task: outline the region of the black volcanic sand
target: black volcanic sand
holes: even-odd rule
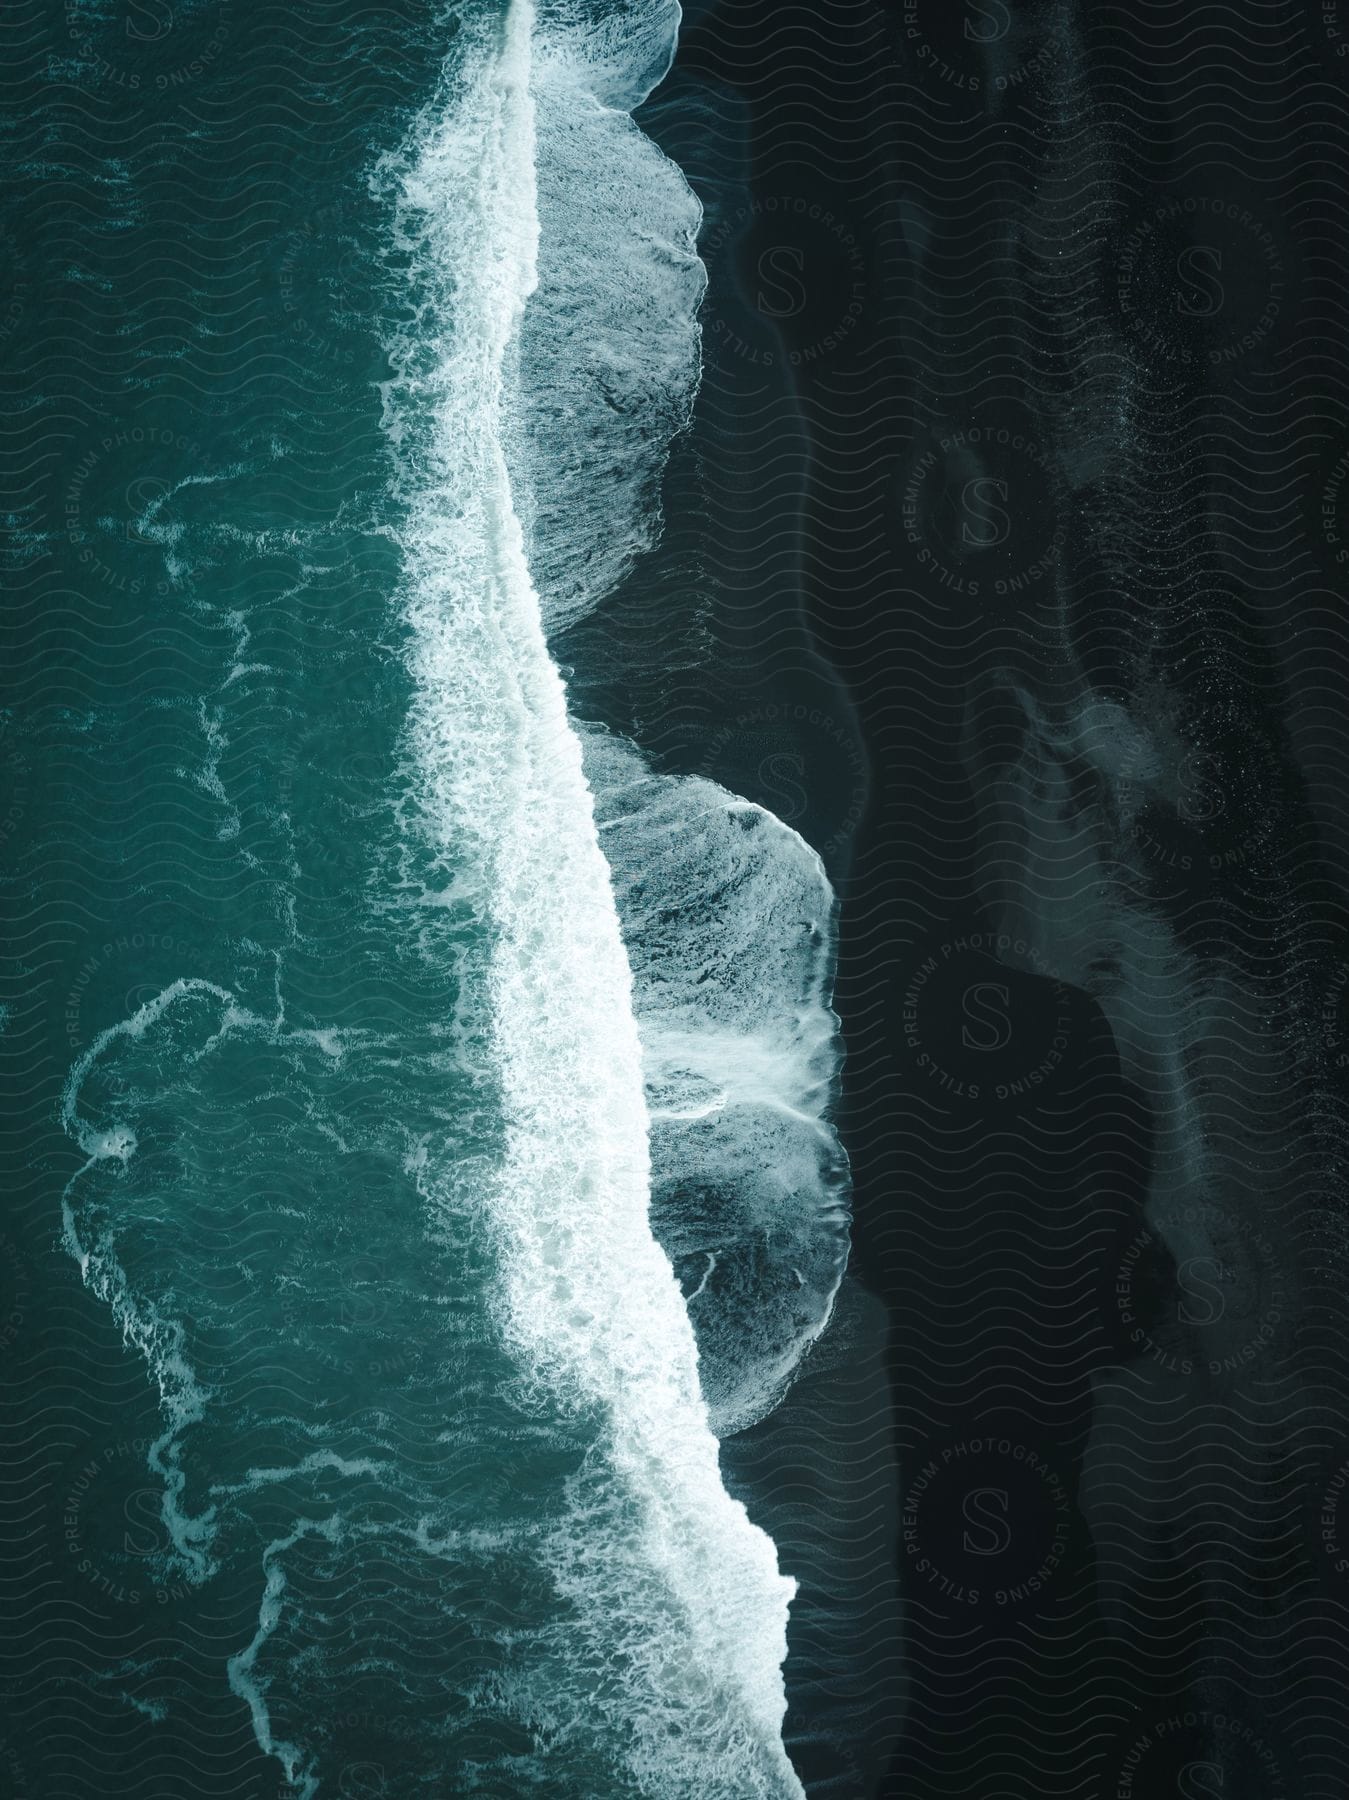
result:
[[[1277,1228],[1272,1290],[1299,1294],[1301,1362],[1210,1369],[1184,1297],[1207,1272],[1221,1309],[1232,1268],[1184,1271],[1144,1216],[1173,1092],[1126,1076],[1107,1015],[1082,983],[1055,978],[1051,939],[1010,931],[987,796],[1075,668],[1100,696],[1124,700],[1146,643],[1171,636],[1165,678],[1175,702],[1217,719],[1213,672],[1224,659],[1246,672],[1223,705],[1228,734],[1259,747],[1261,836],[1292,884],[1251,888],[1240,816],[1195,829],[1145,807],[1138,826],[1152,904],[1202,971],[1215,934],[1253,965],[1303,956],[1297,982],[1332,998],[1343,990],[1343,906],[1313,840],[1337,863],[1344,730],[1314,704],[1316,660],[1342,656],[1337,619],[1308,604],[1309,647],[1289,631],[1255,531],[1245,566],[1213,548],[1227,488],[1188,477],[1183,409],[1113,423],[1088,402],[1094,347],[1052,259],[1090,211],[1093,181],[1123,199],[1099,216],[1088,279],[1114,282],[1139,211],[1204,189],[1183,156],[1181,50],[1162,42],[1156,84],[1128,19],[1108,10],[878,4],[688,6],[676,69],[640,117],[704,200],[706,376],[696,418],[670,464],[665,543],[626,592],[575,637],[576,704],[636,736],[659,767],[709,775],[777,812],[820,849],[842,900],[837,1004],[848,1050],[839,1117],[855,1175],[854,1253],[836,1324],[779,1414],[724,1446],[726,1471],[803,1583],[790,1634],[788,1742],[812,1797],[1306,1792],[1329,1751],[1294,1742],[1290,1713],[1333,1715],[1317,1651],[1246,1654],[1250,1629],[1290,1630],[1305,1599],[1337,1643],[1346,1623],[1303,1520],[1332,1464],[1341,1322]],[[1197,276],[1226,265],[1232,342],[1269,330],[1269,268],[1180,237],[1112,321],[1145,379],[1188,357],[1180,387],[1216,435],[1251,371],[1164,340],[1166,256]],[[1334,560],[1335,446],[1326,433],[1292,506],[1303,522],[1297,570],[1313,595]],[[1191,637],[1122,573],[1127,533],[1195,549],[1179,576]],[[1289,1118],[1337,1104],[1304,1007],[1284,1076]],[[1154,149],[1115,167],[1107,88],[1122,67],[1156,130]],[[1081,466],[1117,428],[1135,462],[1158,458],[1146,492],[1113,493]],[[1282,141],[1277,107],[1258,128],[1229,101],[1202,114],[1210,142]],[[1256,363],[1264,405],[1283,392]],[[1213,48],[1230,82],[1234,39]]]

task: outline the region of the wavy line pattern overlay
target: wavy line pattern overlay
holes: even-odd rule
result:
[[[703,385],[664,478],[663,534],[637,574],[554,644],[578,721],[631,736],[657,773],[706,777],[774,814],[818,851],[839,899],[835,997],[847,1057],[836,1119],[853,1171],[852,1259],[827,1328],[774,1412],[721,1442],[722,1476],[798,1584],[788,1630],[786,1747],[810,1800],[1333,1799],[1349,1756],[1349,1285],[1344,1188],[1349,1019],[1349,743],[1346,122],[1349,0],[687,0],[673,70],[636,115],[701,201]],[[390,374],[368,316],[379,221],[368,202],[371,155],[397,144],[433,85],[456,8],[321,0],[11,0],[0,20],[0,325],[5,661],[0,856],[10,927],[0,1014],[7,1169],[0,1229],[0,1793],[16,1800],[281,1800],[288,1790],[228,1675],[259,1634],[259,1592],[175,1575],[155,1463],[164,1421],[142,1366],[60,1242],[61,1199],[83,1158],[60,1124],[63,1084],[101,1036],[189,976],[260,1026],[194,1117],[196,1171],[249,1172],[249,1193],[210,1233],[229,1328],[190,1346],[241,1437],[255,1410],[314,1417],[337,1387],[403,1395],[388,1435],[434,1435],[436,1374],[388,1314],[398,1222],[361,1248],[361,1206],[396,1206],[379,1103],[308,1026],[324,1018],[389,1043],[454,1010],[454,979],[352,927],[398,746],[379,723],[407,710],[378,385]],[[362,1682],[367,1590],[398,1575],[315,1550],[327,1635],[288,1649],[346,1671],[333,1794],[438,1793],[403,1785],[435,1693]],[[366,1185],[329,1247],[344,1294],[323,1355],[291,1355],[253,1272],[294,1293],[316,1254],[296,1227],[303,1097],[324,1093],[351,1126]],[[411,1605],[378,1655],[430,1670],[443,1620]],[[506,1456],[488,1470],[437,1471],[444,1493],[512,1495]],[[493,1624],[525,1631],[534,1596],[502,1591]]]

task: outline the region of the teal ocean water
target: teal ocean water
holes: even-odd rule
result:
[[[71,4],[63,65],[44,64],[16,201],[47,282],[16,256],[14,344],[29,342],[8,490],[61,493],[9,518],[8,564],[42,657],[5,720],[17,811],[8,834],[10,898],[29,952],[4,1048],[53,1127],[42,1187],[72,1275],[72,1334],[101,1333],[118,1398],[98,1421],[73,1408],[57,1532],[61,1580],[108,1625],[79,1681],[97,1705],[231,1747],[231,1766],[196,1765],[189,1785],[284,1794],[786,1796],[804,1791],[781,1740],[793,1575],[722,1478],[718,1439],[769,1414],[830,1318],[847,1254],[847,1164],[828,1119],[840,1060],[831,993],[834,901],[818,857],[788,825],[708,780],[654,772],[628,740],[572,713],[550,642],[628,582],[659,534],[662,472],[700,380],[698,202],[630,115],[669,67],[680,16],[671,0],[482,0],[354,14],[203,2],[165,21],[155,7]]]

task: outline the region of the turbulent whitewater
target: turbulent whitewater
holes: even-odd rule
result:
[[[246,928],[92,1039],[70,1069],[63,1119],[83,1158],[64,1195],[65,1243],[158,1384],[164,1429],[147,1453],[164,1527],[153,1568],[189,1631],[210,1598],[228,1690],[299,1800],[344,1790],[553,1796],[786,1797],[803,1792],[782,1740],[791,1577],[722,1479],[717,1438],[768,1413],[828,1321],[847,1255],[847,1166],[830,1122],[839,1058],[831,988],[835,903],[817,856],[793,830],[709,781],[653,772],[633,745],[572,715],[549,638],[605,602],[657,537],[664,458],[693,407],[699,377],[697,200],[629,115],[669,66],[679,14],[669,0],[472,0],[456,9],[436,92],[369,176],[380,241],[365,272],[386,360],[379,396],[380,481],[366,516],[338,518],[359,546],[387,545],[396,561],[378,637],[323,638],[276,705],[285,762],[252,801],[230,759],[231,707],[271,666],[237,648],[254,628],[196,576],[195,616],[220,616],[236,646],[201,709],[207,748],[195,788],[218,799],[259,907]],[[281,534],[201,517],[174,526],[174,570],[211,569],[225,542],[272,554]],[[316,586],[339,561],[339,528],[297,523],[283,535]],[[178,1679],[168,1664],[134,1673],[171,1707]]]
[[[829,1319],[847,1258],[848,1167],[830,1120],[841,1050],[832,1009],[835,902],[819,857],[795,831],[709,780],[653,773],[628,741],[596,728],[583,731],[586,776],[595,798],[632,976],[650,1112],[654,1227],[680,1278],[699,1344],[702,1389],[718,1433],[743,1429],[772,1409]],[[661,481],[672,437],[690,419],[701,372],[699,313],[707,276],[696,250],[702,208],[682,175],[628,116],[667,71],[680,11],[674,1],[547,0],[537,10],[531,82],[539,236],[536,285],[523,315],[502,400],[502,435],[530,571],[550,640],[602,604],[654,542],[661,523]]]
[[[402,188],[399,230],[427,303],[406,351],[408,374],[389,393],[393,427],[418,442],[417,416],[430,402],[435,418],[420,455],[408,458],[413,504],[407,539],[418,692],[411,735],[420,776],[418,826],[452,863],[472,841],[494,930],[491,1040],[500,1077],[507,1146],[486,1206],[503,1253],[503,1322],[528,1364],[563,1404],[602,1405],[618,1526],[580,1512],[557,1548],[559,1581],[573,1596],[599,1666],[626,1687],[637,1767],[656,1790],[794,1792],[796,1783],[779,1741],[788,1582],[778,1574],[772,1545],[725,1493],[699,1384],[693,1335],[671,1268],[650,1230],[648,1123],[629,968],[580,756],[526,560],[502,442],[503,388],[526,302],[537,286],[536,144],[531,86],[533,8],[515,0],[502,33],[460,53],[455,102],[422,142]],[[576,109],[600,108],[579,82],[585,63],[565,61],[556,42],[548,47],[574,81],[565,98]],[[423,373],[425,334],[431,323],[443,360]],[[456,1171],[449,1168],[444,1199],[452,1205]]]

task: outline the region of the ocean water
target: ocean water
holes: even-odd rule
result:
[[[681,14],[663,0],[472,0],[380,16],[344,39],[339,73],[282,88],[247,53],[286,38],[280,14],[231,22],[228,78],[212,89],[208,6],[137,83],[164,78],[153,149],[99,155],[99,245],[74,282],[92,334],[90,426],[70,472],[59,544],[89,605],[72,605],[77,693],[30,724],[24,763],[63,773],[82,906],[105,923],[69,982],[58,1109],[68,1148],[59,1222],[64,1250],[137,1363],[155,1414],[134,1455],[145,1541],[83,1553],[95,1582],[151,1581],[160,1628],[133,1644],[110,1629],[98,1682],[156,1726],[212,1698],[286,1793],[787,1796],[804,1792],[781,1738],[794,1575],[724,1480],[718,1439],[769,1416],[831,1321],[848,1254],[847,1162],[831,1123],[841,1051],[831,1001],[835,901],[818,855],[790,824],[706,778],[658,772],[628,738],[571,708],[554,641],[628,582],[660,535],[665,461],[697,402],[700,208],[686,181],[630,117],[669,67]],[[120,17],[91,8],[72,49],[71,84],[116,110]],[[15,552],[37,564],[54,534],[38,519]],[[173,216],[188,184],[198,221]]]

